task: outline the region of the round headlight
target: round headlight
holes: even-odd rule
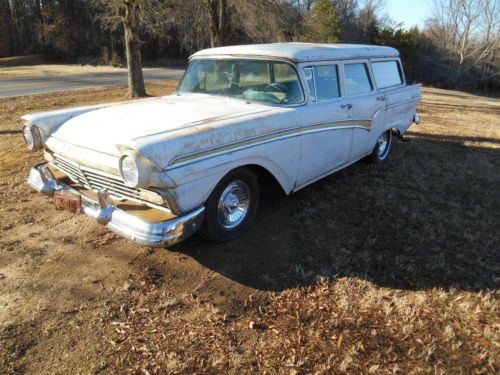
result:
[[[131,187],[136,187],[139,183],[139,169],[134,159],[130,156],[126,155],[122,157],[120,164],[120,172],[125,184]]]
[[[25,143],[29,150],[33,151],[40,150],[42,147],[42,140],[41,135],[39,129],[34,125],[30,124],[23,126],[23,136]]]

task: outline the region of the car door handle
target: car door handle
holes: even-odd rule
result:
[[[378,101],[384,101],[386,100],[386,96],[385,95],[381,95],[376,98]]]
[[[348,104],[343,104],[342,103],[341,108],[346,109],[350,109],[354,106],[350,103],[346,103]]]

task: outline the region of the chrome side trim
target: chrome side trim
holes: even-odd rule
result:
[[[174,158],[170,163],[166,170],[171,170],[189,164],[195,159],[203,158],[201,160],[221,155],[228,152],[232,152],[284,139],[295,137],[302,135],[331,130],[351,128],[361,128],[370,131],[371,129],[372,121],[367,119],[361,119],[357,120],[343,120],[335,122],[318,123],[302,127],[295,127],[267,133],[262,135],[253,136],[240,141],[231,142],[224,145],[211,147],[203,150],[190,153]]]
[[[161,222],[148,222],[113,205],[105,188],[98,191],[98,201],[93,200],[81,194],[69,186],[57,181],[48,168],[48,163],[43,163],[32,168],[27,181],[29,185],[37,191],[50,196],[56,191],[68,191],[81,196],[82,202],[80,209],[81,213],[93,218],[102,225],[121,236],[143,245],[158,247],[169,246],[181,241],[195,233],[202,226],[205,208],[203,206],[185,215]]]
[[[252,137],[218,146],[211,147],[203,150],[185,154],[177,157],[171,160],[165,171],[171,170],[200,161],[219,156],[223,154],[261,145],[276,141],[313,133],[339,129],[352,128],[359,128],[371,131],[375,119],[381,111],[401,105],[421,100],[421,96],[380,108],[377,110],[371,119],[345,120],[313,124],[304,126],[289,128]]]
[[[401,105],[410,103],[421,100],[421,97],[417,97],[419,98],[413,98],[409,100],[404,101],[389,105],[378,109],[375,113],[373,117],[373,119],[383,110],[385,110]]]

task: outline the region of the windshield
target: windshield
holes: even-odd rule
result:
[[[177,93],[199,93],[237,98],[247,100],[278,104],[298,104],[304,102],[304,94],[295,68],[286,62],[240,59],[195,59],[190,63],[184,76],[177,89]]]

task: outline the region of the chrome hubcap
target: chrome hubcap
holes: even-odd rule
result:
[[[377,143],[377,151],[379,158],[383,159],[387,154],[387,152],[389,148],[389,144],[390,140],[389,137],[388,132],[385,132],[378,138]]]
[[[218,211],[217,213],[219,222],[224,228],[229,229],[236,227],[243,221],[247,214],[250,202],[250,192],[248,186],[242,181],[238,180],[230,183],[224,190],[219,198],[218,207]]]

